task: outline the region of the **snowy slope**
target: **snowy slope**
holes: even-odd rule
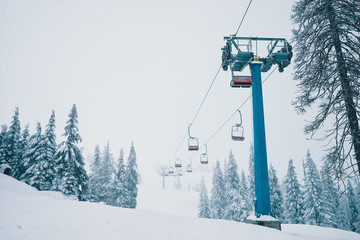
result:
[[[200,219],[193,217],[162,213],[146,210],[134,210],[117,208],[95,203],[81,202],[76,201],[59,193],[39,192],[23,183],[0,173],[0,240],[25,239],[41,240],[72,239],[82,239],[86,240],[99,239],[145,239],[150,240],[169,239],[173,240],[182,239],[229,239],[258,240],[262,239],[273,240],[336,240],[360,240],[360,235],[355,233],[333,229],[301,225],[283,225],[284,231],[278,231],[273,229],[241,223],[221,220]],[[188,191],[182,191],[185,195]]]

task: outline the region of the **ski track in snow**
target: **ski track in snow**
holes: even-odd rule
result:
[[[139,210],[127,209],[112,207],[99,203],[79,202],[58,192],[40,192],[33,188],[8,176],[0,174],[0,240],[7,240],[23,239],[32,240],[81,239],[87,240],[98,239],[145,239],[150,240],[169,239],[173,240],[196,239],[218,240],[220,239],[265,240],[360,240],[360,234],[336,229],[304,225],[282,225],[283,231],[242,223],[224,220],[202,219],[196,217],[198,193],[194,191],[165,189],[156,186],[144,185],[139,185]]]

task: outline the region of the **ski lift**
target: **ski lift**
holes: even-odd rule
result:
[[[188,142],[188,150],[191,151],[195,151],[199,150],[199,146],[198,139],[194,137],[193,138],[190,134],[190,128],[191,124],[189,124],[188,129],[188,133],[189,137]]]
[[[238,111],[240,115],[240,123],[236,124],[232,126],[232,130],[231,137],[232,135],[232,140],[237,141],[244,141],[245,137],[244,136],[244,129],[242,125],[242,117],[241,112],[239,109]]]
[[[208,160],[207,149],[207,145],[206,144],[204,145],[206,149],[205,153],[202,153],[200,157],[200,163],[203,164],[208,164]]]
[[[175,163],[175,168],[181,168],[182,166],[182,162],[180,158],[176,158]]]
[[[230,86],[233,88],[238,88],[242,87],[244,88],[248,88],[252,86],[252,76],[237,76],[233,74],[232,75],[232,79],[230,83]]]
[[[170,166],[169,167],[169,171],[168,169],[169,174],[174,174],[174,167]]]
[[[191,159],[190,157],[190,162],[186,167],[186,172],[190,173],[191,171],[192,173],[192,168]]]

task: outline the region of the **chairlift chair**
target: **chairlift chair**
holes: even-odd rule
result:
[[[200,163],[203,164],[208,164],[208,159],[207,150],[207,146],[205,143],[204,147],[205,145],[206,151],[205,152],[201,154],[200,159]]]
[[[175,168],[181,168],[182,167],[182,163],[180,158],[177,158],[175,161]]]
[[[237,141],[244,141],[245,137],[244,136],[244,130],[243,126],[242,126],[239,124],[234,124],[236,125],[232,126],[232,140]]]
[[[168,171],[170,175],[171,174],[174,174],[174,167],[170,166]]]
[[[186,167],[186,172],[190,173],[191,171],[192,173],[192,169],[191,158],[189,160],[191,161],[189,163]]]
[[[244,136],[244,129],[242,125],[242,115],[240,110],[238,110],[238,111],[240,115],[240,122],[232,126],[232,130],[231,134],[232,140],[237,141],[244,141],[245,137]]]
[[[188,133],[189,137],[188,142],[188,150],[191,151],[195,151],[199,150],[199,143],[197,138],[191,136],[190,133],[190,128],[191,124],[189,124],[188,129]]]
[[[230,86],[233,88],[240,88],[240,87],[244,88],[248,88],[252,86],[252,76],[237,76],[232,74],[232,79],[230,83]]]

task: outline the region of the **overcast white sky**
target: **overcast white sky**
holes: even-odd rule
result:
[[[52,110],[56,111],[57,141],[63,141],[62,133],[72,104],[77,104],[80,132],[83,139],[84,155],[91,154],[96,143],[103,147],[109,139],[113,154],[118,157],[120,148],[124,147],[126,158],[132,141],[135,146],[141,171],[156,175],[155,167],[158,163],[173,160],[174,153],[194,116],[221,62],[221,49],[225,43],[222,37],[234,34],[247,7],[248,1],[183,0],[179,1],[159,0],[150,1],[142,0],[135,1],[109,0],[98,1],[88,0],[1,0],[0,8],[0,125],[10,123],[15,107],[19,107],[22,127],[29,123],[33,134],[37,120],[46,125]],[[309,148],[318,164],[322,154],[319,142],[307,141],[303,132],[304,116],[298,116],[290,104],[295,97],[296,83],[292,78],[290,65],[283,73],[274,72],[263,86],[268,159],[283,178],[286,173],[288,160],[293,157],[298,173],[302,174],[301,162]],[[243,102],[250,94],[250,89],[233,89],[229,88],[230,72],[221,71],[211,90],[207,99],[192,128],[192,135],[198,137],[202,145],[218,128]],[[290,40],[292,27],[290,13],[293,2],[284,0],[254,0],[237,36],[284,37]],[[232,149],[240,167],[247,171],[249,146],[252,141],[252,122],[251,100],[242,109],[246,141],[242,143],[232,141],[230,137],[231,126],[238,121],[238,114],[208,143],[209,169],[216,159],[224,160]],[[178,151],[178,157],[186,160],[192,154],[187,152],[185,141]],[[199,164],[200,153],[193,155],[193,165]],[[270,73],[263,73],[263,79]]]

